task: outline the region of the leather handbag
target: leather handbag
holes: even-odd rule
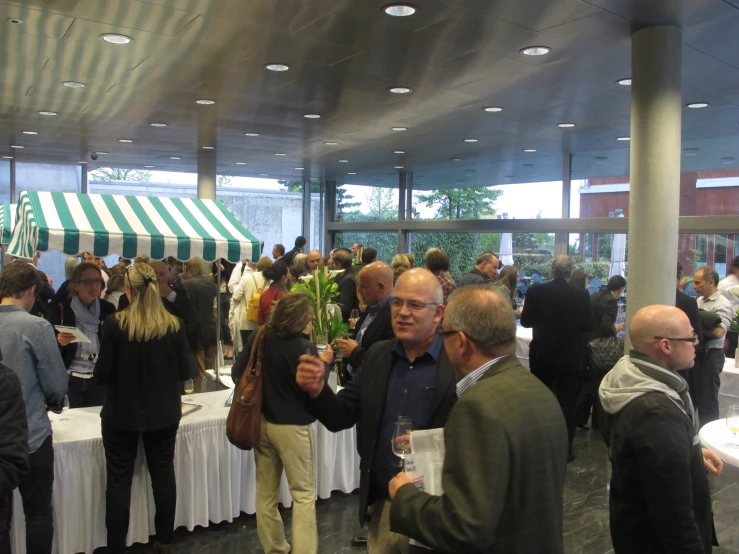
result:
[[[624,354],[624,339],[615,337],[608,337],[591,340],[588,344],[588,368],[591,373],[602,376],[609,372],[618,361]]]
[[[239,381],[236,385],[232,402],[228,415],[226,425],[226,432],[228,440],[236,447],[243,450],[250,450],[255,446],[260,434],[261,413],[263,401],[262,350],[265,332],[270,327],[266,325],[258,330],[255,338],[247,365]]]

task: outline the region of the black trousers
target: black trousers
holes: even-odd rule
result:
[[[26,528],[26,550],[28,554],[50,554],[52,549],[53,527],[52,492],[54,477],[54,453],[52,437],[48,436],[39,448],[29,455],[30,467],[30,472],[19,485],[19,490],[23,503]],[[13,512],[12,490],[0,505],[0,554],[10,554],[10,530]]]
[[[106,496],[106,514],[107,544],[109,552],[124,552],[129,524],[132,480],[138,447],[139,437],[142,437],[148,467],[151,478],[156,511],[155,516],[156,540],[163,544],[171,544],[173,535],[176,505],[176,485],[173,461],[178,424],[158,430],[143,432],[124,430],[102,423],[102,435],[106,458],[107,481]]]
[[[76,408],[102,406],[107,388],[107,385],[100,383],[98,379],[94,377],[88,379],[77,377],[70,375],[68,381],[68,389],[67,393],[69,401],[69,408]]]
[[[576,421],[575,414],[577,399],[580,388],[581,376],[570,368],[565,369],[556,367],[531,367],[531,373],[536,377],[555,394],[563,413],[567,427],[569,452],[572,453],[572,447],[575,431]]]
[[[722,348],[710,348],[704,353],[701,366],[693,368],[692,373],[696,390],[698,415],[701,427],[708,423],[719,419],[719,406],[718,397],[720,385],[720,374],[723,369],[725,358]]]
[[[734,359],[737,348],[739,344],[739,333],[728,331],[726,338],[728,345],[726,352],[726,358]]]
[[[229,346],[233,346],[233,341],[229,325],[229,315],[231,294],[226,293],[222,293],[220,299],[220,319],[221,339],[224,345]]]
[[[598,395],[598,390],[603,376],[591,371],[582,378],[580,389],[577,399],[576,406],[576,422],[577,426],[586,427],[592,410],[592,415],[591,426],[593,430],[598,430],[599,424],[601,407]]]

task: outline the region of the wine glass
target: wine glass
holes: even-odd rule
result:
[[[401,459],[401,467],[404,472],[405,470],[405,457],[411,453],[410,438],[410,433],[413,428],[411,417],[402,416],[398,416],[395,427],[392,444],[393,453]]]
[[[348,322],[351,328],[354,329],[359,319],[359,310],[357,309],[352,309],[349,317]]]
[[[189,379],[184,382],[184,389],[187,395],[187,399],[190,400],[190,396],[192,393],[194,389],[194,383],[193,379]]]
[[[730,448],[739,448],[739,443],[737,443],[737,433],[739,433],[739,405],[733,405],[729,407],[726,419],[726,424],[728,428],[734,435],[734,442],[726,445]]]
[[[317,350],[319,354],[327,352],[328,346],[327,337],[324,335],[317,335],[315,339],[315,343]]]

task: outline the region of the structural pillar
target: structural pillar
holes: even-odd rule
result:
[[[337,188],[336,181],[325,181],[324,191],[325,205],[325,211],[324,222],[336,222],[337,206]],[[325,254],[328,254],[335,246],[335,233],[327,230],[325,224],[323,225],[324,235]]]
[[[302,187],[302,235],[308,240],[305,251],[307,253],[309,249],[314,249],[314,247],[311,243],[311,195],[312,184],[310,180],[304,181]]]
[[[197,191],[197,197],[200,199],[216,199],[217,171],[217,162],[215,149],[211,150],[205,150],[201,147],[198,152],[198,168]]]
[[[563,154],[562,187],[562,202],[561,219],[570,219],[571,185],[571,167],[572,155],[568,152]],[[569,232],[563,231],[555,233],[555,255],[568,255],[569,251]]]
[[[17,204],[18,200],[17,196],[16,183],[16,163],[15,159],[11,159],[10,164],[9,203],[12,204]]]
[[[88,194],[89,190],[88,179],[88,169],[87,164],[80,164],[80,172],[81,170],[80,179],[80,193],[84,194]]]
[[[629,217],[627,326],[637,309],[652,304],[675,305],[675,287],[678,240],[681,150],[681,69],[682,31],[679,27],[661,26],[641,29],[632,35],[632,68]]]
[[[413,183],[413,173],[404,171],[399,173],[399,196],[398,221],[405,221],[411,219],[411,210]],[[410,239],[409,232],[400,228],[398,231],[398,253],[405,253],[410,251]]]

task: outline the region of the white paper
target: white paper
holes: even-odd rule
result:
[[[405,457],[405,471],[413,481],[414,485],[423,491],[436,496],[443,495],[442,476],[445,453],[445,443],[443,429],[429,429],[431,430],[413,431],[410,434],[411,455]],[[431,550],[432,549],[412,539],[409,544]]]
[[[67,333],[75,335],[75,340],[71,341],[71,343],[92,343],[78,328],[69,326],[64,326],[58,325],[54,328],[61,333]]]

